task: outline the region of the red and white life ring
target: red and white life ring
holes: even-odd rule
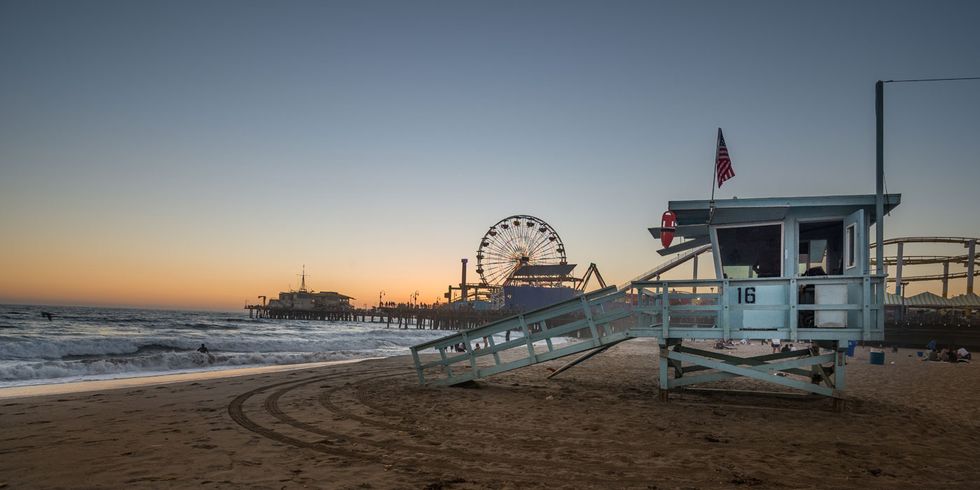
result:
[[[665,248],[669,247],[673,239],[676,228],[676,214],[672,211],[668,210],[662,215],[661,232],[661,242]]]

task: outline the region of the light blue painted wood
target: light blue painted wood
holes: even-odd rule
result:
[[[549,329],[547,332],[542,332],[531,335],[534,342],[541,340],[563,336],[580,329],[586,328],[588,324],[587,320],[581,319],[562,326]],[[625,310],[623,311],[610,313],[596,318],[594,321],[598,324],[603,324],[630,316],[631,312]]]
[[[835,388],[839,391],[844,391],[846,384],[846,348],[841,348],[841,346],[837,345],[835,350],[836,356],[834,379]]]
[[[790,278],[789,297],[789,328],[790,330],[789,339],[795,342],[799,342],[798,331],[798,322],[799,318],[798,301],[798,295],[799,287],[797,279],[795,277]],[[794,229],[798,230],[798,226]]]
[[[551,316],[558,316],[562,313],[567,313],[575,311],[579,308],[579,296],[550,306],[528,312],[523,315],[526,321],[532,324]],[[477,338],[519,327],[518,315],[504,318],[467,331],[470,333],[470,338]],[[618,294],[615,285],[582,295],[592,301],[604,302],[614,301],[622,298],[625,291]],[[415,345],[413,348],[420,351],[441,346],[450,346],[459,342],[459,332],[438,339]]]
[[[449,376],[452,376],[452,369],[451,365],[447,362],[447,357],[446,353],[445,348],[440,348],[439,350],[441,361],[442,359],[442,364],[446,366],[446,371]]]
[[[807,340],[875,340],[883,337],[883,330],[874,328],[873,322],[854,321],[850,328],[825,328],[808,336],[800,331],[798,323],[798,311],[845,311],[858,313],[861,318],[864,311],[873,312],[882,307],[870,302],[871,291],[864,295],[863,283],[871,280],[865,276],[846,277],[836,276],[827,280],[820,277],[769,278],[742,280],[724,280],[672,281],[666,282],[648,281],[632,283],[636,290],[641,291],[644,297],[651,297],[654,305],[641,306],[636,309],[653,318],[659,319],[664,338],[725,339],[767,339],[776,337],[796,341]],[[678,296],[670,288],[686,284],[717,288],[723,292],[728,288],[748,288],[755,284],[780,284],[785,284],[786,296],[784,304],[737,304],[732,294],[719,294],[717,305],[675,305],[669,304]],[[811,284],[855,286],[859,297],[853,303],[835,304],[798,304],[796,295],[799,288]],[[739,323],[743,318],[742,313],[749,311],[782,311],[786,314],[770,328],[747,328]],[[713,318],[720,332],[691,327],[691,320],[701,322],[706,318]],[[694,294],[684,294],[688,298],[697,298]],[[859,332],[855,339],[853,331]]]
[[[440,384],[455,384],[573,354],[630,338],[627,332],[612,333],[610,329],[605,328],[610,322],[627,317],[632,313],[627,309],[619,309],[607,313],[603,305],[625,297],[625,291],[617,291],[613,288],[606,288],[602,294],[589,293],[573,300],[560,303],[551,308],[540,309],[534,312],[535,321],[544,327],[538,332],[532,334],[527,315],[518,315],[506,321],[500,321],[412,347],[413,358],[421,383]],[[556,348],[552,338],[565,335],[587,327],[593,335],[591,339]],[[498,344],[492,336],[517,328],[523,333],[520,338]],[[546,321],[563,317],[576,311],[585,318],[550,327]],[[502,360],[499,353],[523,346],[524,354],[521,358],[507,362]],[[430,348],[437,348],[440,355],[439,359],[423,363],[418,353]],[[423,370],[442,367],[444,379],[427,379]],[[448,356],[445,349],[462,342],[466,347],[465,352],[455,356]],[[480,356],[493,356],[494,366],[481,366],[476,362]],[[481,337],[487,338],[487,347],[474,351],[472,342]],[[537,353],[533,344],[543,340],[547,344],[547,352]],[[469,369],[463,371],[453,370],[452,365],[467,362]],[[597,308],[598,315],[592,315],[592,308]]]
[[[722,318],[721,325],[723,330],[721,339],[731,339],[731,306],[729,302],[730,296],[728,293],[731,283],[727,280],[722,280],[719,288],[722,308]],[[698,337],[690,337],[694,339]],[[686,335],[684,338],[688,338]]]
[[[487,347],[490,351],[494,359],[495,365],[500,365],[501,361],[499,354],[499,352],[495,347],[495,343],[494,336],[489,336],[487,339],[488,344]]]
[[[669,351],[668,358],[704,366],[721,371],[779,385],[828,396],[833,396],[833,390],[823,386],[801,381],[793,378],[778,376],[754,369],[758,366],[748,367],[737,366],[716,360],[681,352]]]
[[[469,358],[468,358],[471,369],[476,370],[476,355],[475,355],[471,344],[469,336],[466,331],[462,332],[462,337],[465,348]]]
[[[421,366],[420,358],[416,349],[413,347],[411,350],[419,381],[419,383],[423,385],[426,383],[422,367]]]
[[[528,352],[528,355],[531,360],[535,360],[535,354],[533,345],[533,341],[531,338],[528,326],[523,317],[519,317],[520,321],[521,328]]]
[[[871,278],[866,275],[863,279],[862,290],[863,303],[862,314],[862,323],[864,330],[864,336],[870,336],[870,332],[872,327],[871,316],[871,311],[870,309],[872,300],[871,291]]]

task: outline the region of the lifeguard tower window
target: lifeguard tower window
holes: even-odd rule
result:
[[[717,235],[719,254],[723,271],[725,277],[731,279],[742,279],[760,277],[781,277],[782,269],[781,250],[782,224],[717,228]]]
[[[842,219],[833,221],[807,222],[799,224],[799,246],[797,274],[801,276],[843,275],[843,264],[842,249],[844,244],[843,233],[844,228]]]

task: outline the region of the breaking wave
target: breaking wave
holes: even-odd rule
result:
[[[352,322],[275,321],[232,317],[224,313],[82,308],[14,307],[5,313],[0,332],[0,386],[62,382],[84,379],[142,376],[168,373],[267,365],[280,365],[409,354],[409,346],[447,335],[446,331],[386,328],[379,324]],[[40,316],[40,311],[50,311],[54,316],[50,321]],[[195,351],[202,343],[208,347],[209,355]]]

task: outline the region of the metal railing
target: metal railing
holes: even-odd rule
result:
[[[638,281],[632,283],[637,319],[637,328],[655,328],[660,338],[728,339],[759,339],[776,338],[794,340],[884,340],[884,277],[875,275],[858,276],[829,276],[708,280]],[[847,303],[800,303],[800,290],[807,286],[821,287],[834,285],[846,287]],[[848,318],[847,325],[841,328],[800,325],[800,312],[817,312],[821,311],[844,312]],[[754,288],[768,285],[784,286],[786,293],[782,300],[768,304],[754,304],[742,295],[754,294]],[[767,325],[748,325],[737,320],[750,311],[765,311],[784,312],[781,320]],[[708,292],[694,293],[695,288]]]

